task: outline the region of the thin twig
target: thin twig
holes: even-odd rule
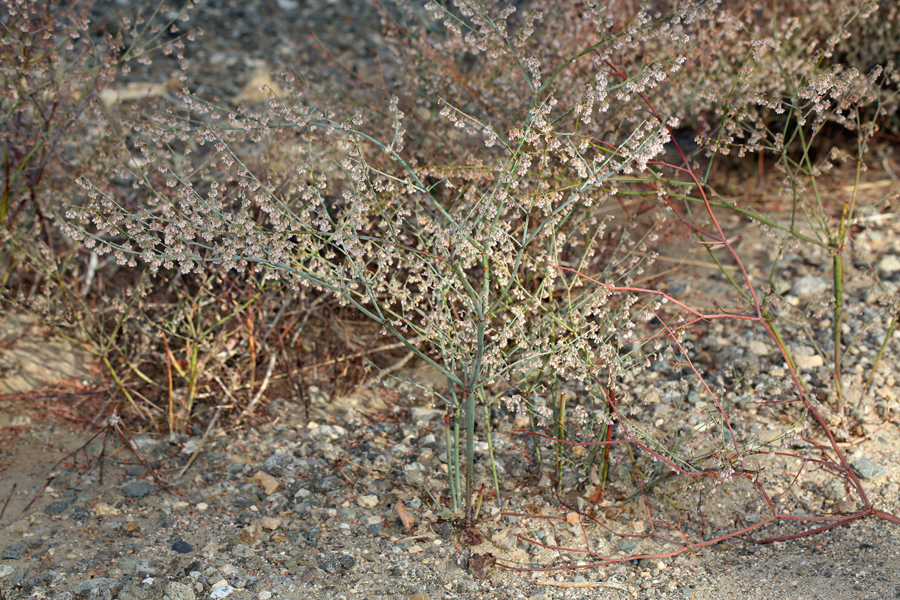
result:
[[[620,583],[612,582],[561,582],[550,580],[542,580],[536,582],[537,585],[558,587],[565,588],[608,588],[617,589],[623,591],[629,591],[628,586]]]
[[[402,343],[394,343],[363,351],[318,363],[304,367],[303,370],[312,369],[320,367],[332,365],[359,358],[381,352],[406,347],[406,344]]]
[[[16,489],[18,483],[13,483],[9,493],[5,502],[4,503],[2,510],[0,510],[0,520],[2,518],[12,497],[12,496]]]
[[[271,353],[269,363],[265,377],[259,390],[256,395],[248,405],[239,418],[239,422],[252,414],[253,410],[267,388],[269,384],[276,361],[276,353]]]

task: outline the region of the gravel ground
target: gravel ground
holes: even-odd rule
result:
[[[611,470],[611,498],[592,503],[594,488],[575,473],[566,473],[559,498],[533,460],[533,438],[515,431],[525,425],[499,408],[491,415],[505,512],[562,517],[557,520],[501,515],[468,531],[440,517],[428,493],[442,494],[447,484],[441,466],[445,444],[442,411],[422,406],[400,389],[372,387],[329,403],[326,394],[311,388],[312,423],[290,398],[271,403],[268,424],[240,431],[213,428],[208,436],[137,440],[171,490],[161,489],[127,449],[105,460],[102,481],[96,465],[101,442],[89,441],[84,452],[57,469],[54,464],[91,437],[12,401],[0,402],[0,502],[7,501],[0,523],[0,598],[198,599],[223,598],[267,600],[283,598],[429,600],[463,598],[557,599],[582,598],[761,598],[900,598],[900,526],[869,518],[811,537],[762,547],[735,540],[664,559],[642,559],[603,567],[556,572],[508,570],[584,562],[584,555],[541,547],[582,547],[586,537],[594,550],[616,559],[673,549],[644,537],[620,537],[598,526],[568,522],[569,506],[583,507],[617,534],[644,535],[640,503],[627,500],[635,485],[623,454]],[[351,2],[236,2],[217,0],[202,4],[192,21],[207,30],[203,43],[188,47],[192,75],[201,82],[197,93],[239,98],[246,83],[275,63],[314,60],[312,33],[325,40],[349,68],[364,68],[381,50],[376,13]],[[848,452],[877,508],[900,513],[900,429],[897,424],[900,334],[894,333],[870,390],[857,396],[859,430],[847,433]],[[861,335],[845,366],[846,386],[858,390],[885,335],[876,288],[853,269],[877,271],[888,295],[896,294],[900,277],[900,228],[894,213],[857,241],[848,273],[848,333]],[[695,359],[713,380],[730,368],[746,381],[743,394],[769,395],[787,376],[773,345],[759,331],[716,324],[695,341]],[[708,539],[764,515],[749,491],[734,484],[699,511],[666,511],[661,518],[680,523],[694,539]],[[827,287],[829,256],[804,247],[788,255],[776,288],[787,304],[804,311]],[[826,515],[860,508],[840,482],[812,469],[783,498],[782,511]],[[700,305],[732,297],[728,282],[711,269],[685,264],[689,248],[674,246],[663,252],[682,267],[668,292]],[[643,407],[634,419],[650,428],[671,419],[675,398],[664,385],[672,379],[671,366],[660,365],[622,386],[637,397],[660,390],[658,401]],[[775,406],[741,412],[741,428],[762,438],[776,434],[796,415]],[[765,277],[771,242],[734,224],[729,234],[745,235],[739,247],[757,281]],[[808,380],[824,389],[829,375],[812,348],[788,338]],[[166,80],[166,61],[132,71],[133,82]],[[792,470],[775,460],[769,466],[775,487],[793,478]],[[477,479],[493,487],[483,448],[478,447]],[[682,399],[698,412],[704,408],[703,391],[691,388]],[[782,521],[765,530],[768,537],[799,530]],[[830,331],[823,316],[814,320],[824,344]],[[654,497],[663,508],[683,500],[673,495]],[[24,508],[52,475],[53,480],[30,509]],[[414,522],[405,528],[399,503]],[[486,498],[481,517],[492,515]],[[200,448],[185,475],[178,475]],[[426,371],[410,374],[428,381]]]
[[[442,520],[428,492],[446,496],[446,479],[441,466],[445,446],[442,410],[423,406],[401,389],[373,386],[329,403],[325,392],[310,387],[311,422],[299,404],[283,398],[268,405],[269,423],[238,431],[214,428],[205,442],[200,435],[162,440],[138,436],[138,443],[172,489],[162,490],[128,450],[106,459],[102,484],[96,461],[101,439],[90,441],[80,459],[52,470],[57,459],[88,441],[86,434],[50,423],[10,402],[18,417],[5,415],[1,495],[17,482],[0,525],[0,586],[3,598],[234,599],[313,598],[329,599],[580,598],[820,598],[900,598],[900,527],[883,520],[865,519],[808,538],[760,546],[737,539],[665,559],[640,559],[602,567],[548,572],[509,569],[584,564],[585,555],[554,548],[582,549],[586,538],[594,551],[618,559],[676,549],[642,535],[647,531],[640,502],[627,497],[635,488],[626,454],[613,454],[608,499],[598,501],[594,487],[577,472],[565,472],[559,497],[533,460],[532,438],[517,431],[526,424],[499,408],[491,413],[504,513],[526,513],[559,519],[502,515],[465,530],[453,518]],[[896,421],[900,335],[894,334],[870,392],[860,397],[859,425],[846,451],[876,507],[900,513],[900,430]],[[742,371],[753,394],[771,394],[771,382],[785,378],[779,358],[756,330],[714,326],[711,334],[695,340],[695,358],[713,380],[727,369]],[[701,510],[662,512],[655,522],[677,521],[692,539],[705,540],[764,518],[765,510],[748,489],[736,484],[708,499]],[[860,505],[839,479],[810,468],[779,501],[782,512],[826,515],[857,510]],[[885,335],[882,327],[865,327],[875,316],[878,302],[869,285],[850,286],[850,331],[864,331],[845,368],[848,385],[860,381]],[[788,262],[783,286],[786,303],[804,306],[819,285],[825,258],[803,249]],[[633,419],[649,429],[669,414],[671,369],[661,365],[622,387],[638,395],[661,389],[658,402],[645,406]],[[894,223],[859,238],[857,261],[883,266],[900,253]],[[744,410],[739,426],[763,437],[779,432],[792,417],[785,407]],[[683,271],[678,281],[693,298],[724,297],[723,281],[711,269]],[[476,479],[493,489],[483,441],[476,446]],[[788,463],[767,463],[774,490],[795,476]],[[813,385],[828,379],[811,354],[802,370]],[[569,521],[574,506],[597,517],[597,526]],[[786,521],[767,527],[765,537],[803,530]],[[694,408],[702,407],[702,390],[690,389],[685,398]],[[898,273],[883,272],[887,292],[896,293]],[[56,476],[31,509],[22,511],[51,475]],[[764,243],[745,241],[742,252],[751,259]],[[418,369],[407,374],[420,383],[428,383],[429,373]],[[665,498],[684,505],[676,485]],[[491,499],[485,500],[480,517],[492,516]],[[406,528],[399,517],[401,505],[413,522]],[[815,455],[809,446],[799,442],[793,451]],[[196,452],[196,458],[182,477],[179,473]],[[686,256],[673,247],[669,256]]]

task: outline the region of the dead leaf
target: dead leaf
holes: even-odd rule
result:
[[[411,531],[414,523],[414,519],[407,511],[403,502],[398,500],[394,506],[393,511],[399,518],[401,522],[407,531]]]
[[[587,500],[593,504],[598,504],[603,500],[604,496],[604,489],[598,486]]]
[[[461,536],[461,541],[464,545],[471,546],[475,546],[484,542],[485,538],[483,534],[475,527],[469,527],[464,530]]]
[[[483,555],[475,554],[471,555],[469,562],[471,572],[477,579],[485,579],[488,575],[490,570],[496,563],[496,559],[490,552]]]

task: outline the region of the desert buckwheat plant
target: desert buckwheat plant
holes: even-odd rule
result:
[[[184,90],[181,106],[126,123],[134,134],[117,174],[139,192],[139,207],[120,190],[80,177],[86,202],[69,210],[66,232],[98,253],[133,267],[142,261],[153,272],[200,273],[212,268],[283,281],[297,293],[324,291],[373,322],[446,378],[447,387],[425,391],[447,408],[449,512],[475,519],[474,476],[476,414],[499,405],[530,419],[536,453],[545,440],[553,445],[557,485],[572,471],[602,488],[612,463],[634,450],[632,478],[652,522],[651,494],[678,494],[701,505],[705,496],[730,487],[754,491],[773,512],[752,525],[762,526],[782,518],[763,477],[766,461],[807,460],[789,451],[803,423],[765,442],[738,426],[737,404],[744,393],[727,388],[729,381],[707,382],[693,358],[691,330],[722,320],[755,323],[774,335],[746,269],[716,218],[706,183],[686,158],[671,165],[662,156],[684,116],[682,104],[647,102],[688,88],[694,75],[684,67],[723,19],[717,2],[683,2],[664,10],[659,2],[626,15],[611,4],[542,2],[497,7],[457,0],[450,5],[428,2],[425,13],[401,3],[399,16],[385,13],[384,30],[401,41],[391,46],[401,59],[369,105],[333,103],[328,88],[286,65],[280,94],[269,88],[267,104],[230,110]],[[701,311],[691,301],[646,285],[657,242],[682,226],[687,235],[726,248],[749,290],[748,314]],[[684,396],[700,391],[710,407],[651,431],[630,418],[646,404],[665,402],[681,408]],[[682,377],[654,391],[640,384],[643,372],[660,363]],[[654,531],[648,537],[689,550],[684,534]],[[852,472],[838,471],[862,491]],[[847,465],[835,444],[838,468]],[[686,211],[700,206],[698,219]]]

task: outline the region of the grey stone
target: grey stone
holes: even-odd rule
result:
[[[337,557],[320,555],[317,558],[318,567],[327,573],[335,574],[340,572],[343,568],[341,562]]]
[[[858,459],[860,460],[853,461],[850,466],[856,475],[862,479],[867,480],[871,480],[883,475],[887,472],[885,466],[878,465],[866,459]]]
[[[310,430],[310,438],[315,442],[331,442],[339,440],[347,436],[347,430],[339,426],[323,425]]]
[[[415,424],[420,425],[426,424],[431,421],[436,420],[445,414],[443,410],[420,407],[413,407],[410,409],[411,419]]]
[[[847,496],[845,487],[840,481],[833,480],[822,486],[821,493],[826,499],[837,502],[845,500]]]
[[[178,553],[184,554],[189,553],[193,551],[193,547],[188,543],[182,540],[178,540],[173,543],[172,550]]]
[[[624,553],[628,554],[634,552],[638,546],[638,542],[628,539],[624,540],[618,544],[618,550]]]
[[[357,516],[357,512],[350,508],[347,507],[338,509],[338,517],[341,521],[350,522],[355,520]]]
[[[19,560],[22,556],[22,547],[18,544],[10,544],[4,551],[2,555],[2,559],[7,560]]]
[[[828,289],[828,285],[824,278],[817,276],[803,276],[794,281],[791,290],[792,295],[802,299],[805,299],[824,292]]]
[[[137,562],[135,559],[127,558],[123,558],[117,561],[117,568],[122,572],[127,574],[135,572],[137,568]]]
[[[344,554],[340,556],[339,555],[338,560],[342,567],[344,569],[348,570],[352,568],[356,565],[356,561],[353,557],[349,555]]]
[[[582,474],[574,471],[568,471],[564,473],[560,482],[560,485],[563,490],[570,490],[576,487],[582,480]]]
[[[47,506],[44,510],[45,513],[49,515],[58,515],[64,512],[77,501],[75,498],[68,498],[53,503]]]
[[[316,485],[316,490],[321,493],[332,491],[341,488],[344,484],[344,480],[337,476],[329,476],[320,480]]]
[[[170,581],[166,586],[166,594],[173,600],[195,600],[196,597],[193,589],[187,585],[174,581]]]
[[[148,482],[142,481],[127,485],[121,488],[122,493],[126,498],[135,499],[141,499],[153,492],[153,486]]]
[[[116,593],[121,589],[122,585],[117,579],[103,577],[99,577],[85,581],[74,586],[71,590],[75,595],[85,597],[103,597],[97,595],[97,591],[105,590],[111,592]]]
[[[256,557],[256,553],[250,548],[244,544],[236,544],[232,549],[232,554],[237,557],[242,558],[252,558]]]
[[[0,581],[6,580],[11,574],[15,572],[15,570],[13,567],[6,565],[0,565]]]

